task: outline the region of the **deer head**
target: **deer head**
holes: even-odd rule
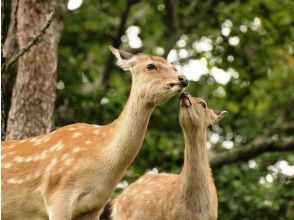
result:
[[[183,91],[188,85],[188,81],[185,76],[179,74],[174,66],[170,64],[164,59],[160,57],[156,56],[152,56],[141,54],[133,55],[125,51],[116,49],[112,47],[110,47],[111,52],[114,54],[117,59],[117,65],[124,70],[130,70],[132,74],[132,92],[139,96],[141,100],[147,104],[151,104],[155,105],[166,101],[174,95]]]
[[[227,111],[218,111],[208,108],[207,104],[206,103],[203,99],[195,97],[193,97],[188,93],[186,92],[181,94],[180,99],[180,107],[179,114],[180,124],[183,129],[188,129],[202,127],[200,128],[205,128],[211,125],[216,123],[220,120],[226,115],[227,115]]]

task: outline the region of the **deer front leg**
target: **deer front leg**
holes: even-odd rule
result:
[[[57,204],[52,207],[50,207],[48,211],[49,219],[50,220],[71,220],[72,218],[72,214],[68,207],[65,206],[67,205],[57,205]]]
[[[73,219],[76,220],[99,220],[100,218],[100,217],[102,210],[98,210],[96,211],[92,211],[92,212],[77,218],[78,219]]]
[[[58,192],[60,193],[55,193],[55,195],[51,197],[49,201],[45,202],[48,214],[49,220],[70,220],[72,219],[73,209],[73,200],[72,196],[69,195],[61,192],[62,193]]]
[[[63,203],[59,202],[61,203],[56,203],[51,206],[48,210],[49,220],[71,220],[72,218],[72,212],[70,207],[64,201]]]

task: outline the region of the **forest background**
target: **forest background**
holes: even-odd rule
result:
[[[294,2],[290,0],[218,0],[196,1],[184,0],[180,1],[174,0],[106,0],[69,0],[47,0],[43,1],[29,0],[1,1],[1,15],[2,71],[1,75],[2,139],[19,139],[48,132],[64,125],[80,122],[95,124],[107,124],[118,116],[127,100],[131,84],[131,74],[118,69],[114,64],[114,59],[108,48],[109,45],[134,53],[142,53],[158,55],[166,58],[177,66],[179,72],[183,73],[191,80],[188,90],[192,95],[204,98],[211,108],[228,111],[229,115],[217,125],[210,129],[208,140],[209,155],[219,199],[219,219],[268,219],[283,220],[294,218],[294,193],[293,189],[294,165],[294,110]],[[116,193],[149,170],[158,170],[162,172],[179,172],[183,163],[183,137],[178,121],[178,100],[176,96],[168,102],[157,107],[152,116],[141,151],[118,187]],[[23,56],[18,56],[18,52],[23,52]]]

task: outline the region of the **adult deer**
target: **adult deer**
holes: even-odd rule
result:
[[[226,115],[226,111],[218,112],[208,108],[206,104],[202,99],[192,97],[187,93],[183,93],[180,98],[179,121],[184,134],[185,142],[184,165],[180,175],[162,173],[158,174],[149,173],[143,176],[133,183],[115,200],[112,214],[113,220],[208,220],[213,220],[217,219],[217,197],[216,190],[211,173],[206,145],[207,131],[207,126],[217,122]]]
[[[73,124],[58,129],[52,133],[22,140],[7,141],[3,143],[2,152],[3,159],[2,164],[2,219],[44,219],[55,220],[86,219],[98,219],[103,206],[110,197],[117,183],[122,177],[125,171],[134,159],[140,149],[146,131],[150,116],[155,106],[167,100],[184,89],[188,84],[187,78],[177,73],[175,67],[162,58],[143,54],[135,55],[111,47],[110,49],[117,59],[117,65],[126,70],[130,70],[132,74],[132,85],[128,101],[118,119],[107,125],[101,126],[85,124]]]

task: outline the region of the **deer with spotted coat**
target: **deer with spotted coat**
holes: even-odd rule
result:
[[[109,47],[117,59],[118,66],[132,73],[132,85],[129,98],[120,116],[110,124],[101,126],[80,123],[66,126],[58,129],[50,134],[42,135],[22,140],[10,140],[2,143],[2,220],[29,220],[33,219],[66,220],[77,219],[82,220],[91,219],[98,219],[103,207],[110,197],[116,185],[136,156],[142,144],[150,116],[156,105],[164,102],[184,90],[188,83],[187,79],[176,71],[175,67],[161,57],[144,55],[145,54],[132,55],[124,51]]]
[[[112,220],[208,220],[213,220],[217,219],[217,212],[218,206],[216,190],[210,169],[206,144],[208,125],[215,123],[225,116],[228,113],[224,111],[218,112],[208,108],[205,102],[201,98],[192,97],[187,93],[183,93],[180,98],[179,121],[184,134],[185,143],[184,162],[183,168],[180,174],[175,174],[159,173],[161,174],[148,173],[137,180],[124,190],[115,200],[113,205],[112,216]]]

